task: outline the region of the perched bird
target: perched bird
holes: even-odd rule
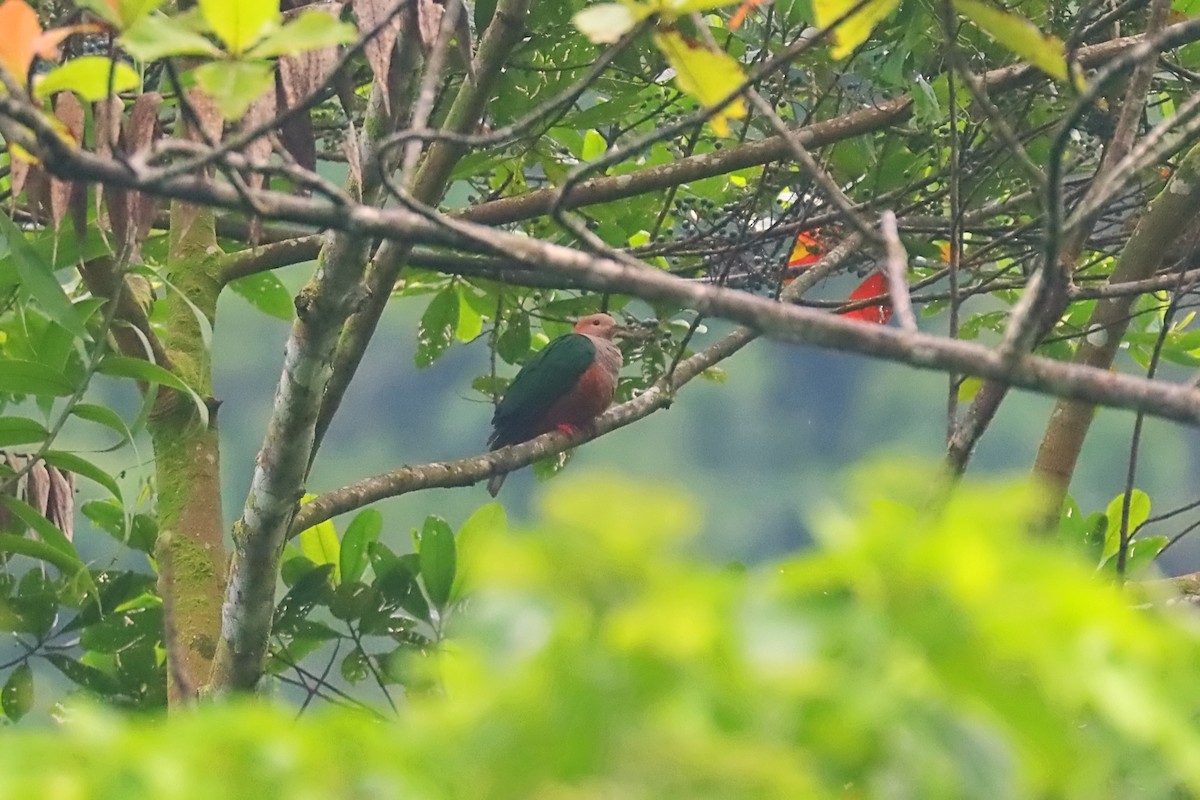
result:
[[[622,353],[612,340],[619,330],[615,320],[607,314],[599,313],[584,317],[577,322],[573,332],[553,340],[520,370],[496,409],[492,421],[493,430],[488,440],[489,449],[493,451],[557,429],[569,433],[586,427],[612,403],[622,362]],[[507,475],[497,474],[488,481],[488,491],[495,497]]]

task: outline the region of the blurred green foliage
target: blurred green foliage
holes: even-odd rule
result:
[[[322,711],[294,722],[292,709],[215,704],[161,721],[122,718],[109,711],[69,708],[58,730],[9,729],[0,741],[0,797],[91,798],[252,798],[1073,797],[1186,797],[1200,792],[1200,690],[1193,673],[1200,660],[1200,628],[1188,607],[1137,599],[1108,581],[1075,549],[1025,535],[1031,493],[1015,486],[962,486],[948,499],[931,496],[929,474],[907,467],[882,466],[860,473],[847,492],[848,503],[817,515],[818,549],[752,570],[696,562],[687,543],[701,516],[694,501],[669,489],[598,477],[569,476],[547,488],[535,528],[509,532],[502,513],[486,512],[456,544],[456,582],[465,580],[469,596],[437,653],[408,668],[427,672],[427,690],[410,690],[395,724],[347,711]]]

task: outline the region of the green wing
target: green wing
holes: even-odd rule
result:
[[[559,398],[571,391],[595,358],[595,345],[586,335],[570,333],[552,341],[521,369],[498,406],[492,421],[494,429],[488,443],[494,449],[531,438],[544,415]]]

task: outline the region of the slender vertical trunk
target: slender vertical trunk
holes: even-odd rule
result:
[[[1193,225],[1200,210],[1200,146],[1192,148],[1182,160],[1174,175],[1146,212],[1125,247],[1109,280],[1113,283],[1135,282],[1153,276],[1173,242]],[[1095,404],[1063,399],[1057,402],[1042,438],[1033,472],[1047,489],[1046,516],[1048,522],[1056,519],[1095,413]],[[1075,352],[1073,363],[1104,369],[1111,366],[1129,324],[1131,308],[1136,296],[1100,299],[1085,327],[1087,335]]]
[[[209,417],[206,425],[189,397],[161,387],[149,425],[155,457],[157,510],[159,537],[155,552],[159,569],[159,589],[164,602],[165,642],[168,658],[168,697],[171,708],[187,702],[207,682],[220,633],[220,611],[225,585],[226,560],[220,482],[220,453],[216,422],[216,402],[209,401]],[[212,325],[220,292],[214,219],[212,211],[176,203],[171,208],[171,239],[166,278],[171,284],[162,300],[168,312],[163,341],[178,376],[204,398],[212,397],[212,359],[196,311]]]

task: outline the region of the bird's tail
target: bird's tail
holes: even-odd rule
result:
[[[487,486],[487,490],[492,497],[496,497],[498,494],[504,482],[507,475],[506,472],[492,476],[489,480]]]

